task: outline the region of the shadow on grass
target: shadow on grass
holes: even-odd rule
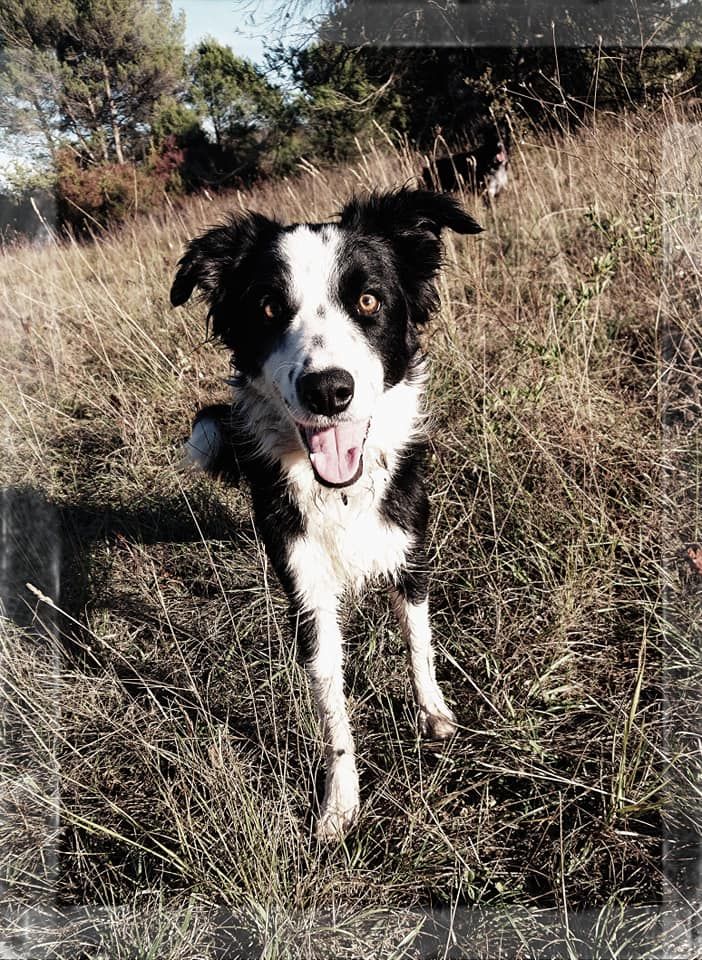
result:
[[[162,619],[137,596],[123,593],[118,596],[109,587],[109,567],[96,555],[95,546],[174,544],[192,543],[225,537],[233,551],[248,544],[243,525],[237,527],[230,511],[211,497],[206,508],[193,516],[180,497],[151,496],[132,508],[88,499],[68,504],[53,504],[39,491],[26,485],[0,490],[0,511],[2,519],[0,598],[5,615],[20,628],[44,636],[47,628],[58,638],[67,661],[85,672],[108,670],[108,661],[93,632],[87,626],[85,613],[97,599],[109,609],[112,605],[127,622],[162,628]],[[150,662],[147,676],[131,668],[125,660],[109,659],[109,669],[113,670],[129,695],[137,699],[153,698],[162,705],[176,704],[188,714],[203,709],[196,697],[168,682],[168,677],[159,671],[157,662]],[[51,600],[54,608],[38,597],[36,590]]]
[[[211,696],[211,678],[228,637],[221,637],[219,649],[207,650],[202,636],[191,630],[184,611],[161,610],[138,592],[139,571],[113,584],[113,553],[132,550],[160,544],[196,544],[203,540],[227,540],[226,550],[251,549],[245,522],[240,523],[215,496],[193,504],[193,515],[180,497],[149,496],[132,509],[91,499],[65,504],[52,503],[36,488],[20,486],[0,489],[0,603],[5,617],[18,628],[16,653],[10,647],[10,655],[22,658],[33,650],[61,685],[71,683],[71,674],[114,678],[129,699],[148,713],[155,706],[167,718],[174,735],[194,736],[213,725],[223,725],[236,743],[237,754],[265,768],[268,754],[254,719],[223,696]],[[78,849],[101,855],[103,863],[111,863],[121,879],[140,885],[147,873],[155,883],[161,876],[160,860],[131,845],[92,836],[90,831],[74,826],[63,826],[56,850],[60,878],[56,889],[79,891],[78,899],[93,899],[100,885],[99,875],[93,885],[71,866]],[[123,637],[136,636],[139,642],[123,650],[103,642],[100,630],[91,629],[91,610],[114,612],[119,623],[128,625]],[[209,553],[193,561],[177,556],[168,559],[189,597],[191,568],[194,563],[210,564]],[[187,665],[181,672],[168,644],[174,624],[178,646]],[[177,782],[177,772],[169,762],[160,769],[165,780]],[[61,696],[50,724],[60,726]],[[149,647],[149,656],[140,656],[139,646]],[[125,754],[126,770],[133,760]],[[159,823],[150,827],[158,837]],[[181,560],[186,569],[177,570]]]

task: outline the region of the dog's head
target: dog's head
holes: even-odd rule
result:
[[[288,420],[307,451],[318,482],[330,486],[345,486],[356,481],[363,471],[362,454],[367,430],[380,396],[407,376],[418,349],[417,332],[438,302],[434,283],[441,261],[441,230],[447,228],[466,235],[482,230],[452,197],[437,193],[404,189],[349,202],[335,223],[284,225],[256,213],[233,219],[191,241],[181,261],[170,293],[173,306],[182,305],[198,287],[208,305],[212,333],[233,351],[236,368]]]

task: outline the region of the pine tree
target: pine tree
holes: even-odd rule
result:
[[[191,85],[190,96],[195,107],[203,118],[211,125],[217,145],[222,146],[229,140],[244,140],[257,131],[262,133],[282,109],[282,98],[280,92],[269,83],[262,71],[250,62],[235,55],[230,47],[221,44],[212,38],[205,38],[193,52],[189,60]]]
[[[170,0],[7,0],[0,8],[0,39],[3,57],[0,67],[0,104],[9,132],[41,131],[52,156],[59,142],[64,142],[86,162],[122,162],[141,157],[148,143],[149,127],[163,98],[181,93],[184,80],[183,18],[174,18]]]

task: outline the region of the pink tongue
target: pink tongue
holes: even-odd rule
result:
[[[312,463],[315,471],[321,479],[331,484],[347,484],[354,479],[358,470],[368,423],[362,422],[344,422],[325,429],[304,428]]]

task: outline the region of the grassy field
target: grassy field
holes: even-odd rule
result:
[[[479,239],[447,237],[441,308],[426,337],[431,360],[433,601],[439,678],[460,722],[460,734],[438,751],[417,739],[404,653],[381,587],[345,610],[349,704],[359,752],[363,813],[344,846],[318,845],[310,816],[321,785],[321,754],[310,696],[286,631],[285,604],[253,529],[247,492],[177,470],[178,448],[199,405],[225,400],[228,357],[205,339],[203,308],[169,309],[168,290],[184,241],[231,209],[250,208],[291,220],[329,218],[352,192],[404,182],[422,162],[378,137],[347,169],[303,171],[297,180],[190,204],[82,245],[64,242],[35,249],[7,249],[0,257],[5,507],[23,520],[5,523],[4,539],[20,538],[46,514],[60,532],[60,557],[51,538],[28,533],[19,572],[61,608],[28,594],[45,629],[27,629],[27,610],[9,605],[2,639],[3,733],[0,875],[7,928],[45,942],[32,956],[195,958],[210,957],[643,957],[686,940],[672,905],[690,895],[685,867],[664,884],[662,836],[694,838],[699,825],[695,690],[698,679],[697,436],[699,274],[692,255],[671,272],[663,243],[672,213],[665,163],[687,164],[684,148],[667,160],[661,146],[675,117],[671,108],[590,122],[574,134],[528,136],[513,149],[512,187],[493,209],[467,196],[466,205],[486,229]]]

